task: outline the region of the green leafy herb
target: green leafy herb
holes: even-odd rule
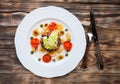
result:
[[[68,31],[68,29],[65,29],[65,31]]]
[[[39,58],[38,61],[41,61],[41,58]]]
[[[67,57],[68,56],[68,52],[64,55]]]
[[[34,51],[31,51],[31,54],[34,54]]]
[[[43,24],[40,24],[40,27],[43,28]]]
[[[54,62],[56,62],[56,59],[51,60]]]
[[[33,39],[32,35],[30,38],[31,39]]]

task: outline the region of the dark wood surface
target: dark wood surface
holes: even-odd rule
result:
[[[50,0],[0,0],[0,84],[120,84],[120,0]],[[97,28],[100,45],[100,48],[103,59],[104,65],[104,70],[98,70],[96,64],[95,51],[95,47],[93,43],[92,44],[90,48],[89,53],[88,70],[84,72],[80,70],[80,66],[81,62],[79,64],[72,72],[62,77],[48,79],[36,76],[29,71],[24,68],[19,61],[16,55],[14,42],[14,38],[16,30],[17,27],[22,20],[24,16],[34,9],[38,8],[39,7],[50,6],[48,5],[53,5],[63,7],[65,8],[79,18],[79,19],[82,23],[85,29],[86,30],[89,25],[90,21],[89,20],[89,12],[90,8],[94,8],[95,13],[97,22]]]

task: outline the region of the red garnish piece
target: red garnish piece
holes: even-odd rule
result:
[[[37,49],[38,46],[40,42],[39,42],[38,38],[32,38],[30,42],[31,46],[35,49]]]
[[[51,59],[51,55],[47,54],[45,54],[42,58],[43,62],[47,63],[50,62],[52,58]]]
[[[64,48],[66,51],[70,51],[72,47],[72,43],[69,41],[65,41],[63,44]]]
[[[52,22],[48,25],[49,30],[52,31],[57,29],[57,24],[58,23]]]

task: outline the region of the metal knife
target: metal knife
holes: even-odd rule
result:
[[[103,63],[100,51],[99,47],[98,34],[97,36],[96,25],[95,18],[93,10],[91,8],[90,13],[90,17],[91,27],[93,35],[94,42],[95,42],[96,49],[97,55],[96,53],[97,65],[98,69],[100,70],[104,68],[103,65]]]

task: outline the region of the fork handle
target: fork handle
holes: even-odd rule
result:
[[[97,65],[98,69],[101,70],[104,68],[103,65],[103,63],[100,51],[99,47],[99,43],[97,42],[95,42],[97,54],[96,53]]]
[[[83,71],[86,71],[87,69],[87,65],[88,57],[88,53],[91,42],[87,42],[87,44],[85,54],[83,58],[82,65],[81,63],[81,68],[79,68]]]

